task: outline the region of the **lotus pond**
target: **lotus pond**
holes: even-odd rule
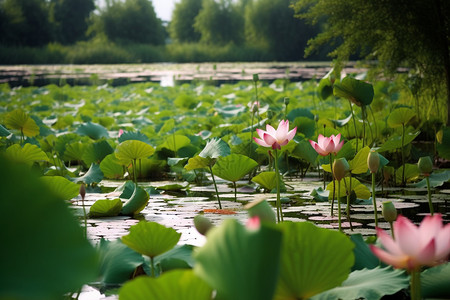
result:
[[[406,234],[395,218],[401,214],[419,225],[424,217],[449,223],[450,171],[446,169],[450,155],[450,130],[442,124],[438,100],[432,103],[437,110],[421,109],[401,80],[367,82],[362,74],[354,74],[335,81],[332,72],[319,81],[291,82],[287,77],[265,82],[256,74],[238,83],[215,85],[210,80],[166,86],[150,82],[113,86],[109,84],[82,86],[11,87],[7,84],[0,85],[1,211],[1,225],[5,234],[1,262],[0,299],[108,298],[113,299],[405,299],[449,297],[450,265],[446,258],[414,264],[415,268],[391,266],[374,255],[370,247],[381,247],[376,229]],[[450,235],[440,234],[439,242],[448,240],[448,246],[438,246],[438,239],[432,241],[438,249],[450,248]],[[412,265],[416,254],[407,253]],[[399,243],[406,238],[395,237]]]

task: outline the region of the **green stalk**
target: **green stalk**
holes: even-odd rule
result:
[[[378,226],[378,217],[376,201],[375,190],[375,177],[376,173],[372,173],[372,198],[374,209],[375,226]]]
[[[337,196],[338,200],[338,223],[339,231],[342,231],[341,224],[341,209],[340,194],[341,194],[340,191],[340,179],[338,182],[338,198]]]
[[[277,218],[278,222],[282,222],[283,220],[282,210],[281,206],[280,191],[280,178],[278,166],[278,154],[277,149],[273,149],[275,150],[274,160],[276,177],[277,198],[276,204],[277,208]]]
[[[334,205],[335,195],[335,179],[333,175],[333,160],[331,152],[329,155],[330,161],[331,172],[332,176],[333,184],[332,203],[331,204],[331,216],[333,216]]]
[[[393,239],[395,240],[395,237],[393,227],[393,222],[391,221],[389,222],[390,226],[391,234]]]
[[[353,231],[350,215],[350,196],[352,189],[352,174],[350,171],[349,183],[349,187],[348,189],[345,180],[344,181],[345,186],[346,188],[347,204],[346,211],[347,217],[350,227],[351,231]]]
[[[84,201],[85,195],[83,194],[81,194],[82,200],[82,204],[84,216],[84,235],[86,239],[87,237],[87,217]]]
[[[354,126],[356,142],[356,152],[358,152],[358,137],[356,125],[356,122],[353,110],[351,101],[349,101],[351,112],[352,117]]]
[[[252,157],[252,153],[251,148],[252,150],[253,133],[254,116],[253,105],[252,106],[252,110],[251,127],[251,131],[250,129],[251,135],[249,147],[249,155],[248,155],[251,159]]]
[[[426,176],[425,178],[426,180],[428,196],[428,200],[430,212],[430,213],[432,217],[434,213],[434,210],[431,197],[431,189],[430,185],[429,176]]]
[[[136,159],[133,159],[132,168],[133,166],[133,181],[134,179],[135,184],[137,184],[136,169],[137,165],[136,167]]]
[[[209,167],[211,174],[213,182],[215,188],[216,194],[218,200],[219,208],[222,209],[222,208],[219,195],[216,183],[212,169],[212,168],[210,165]]]
[[[402,124],[402,134],[401,147],[402,165],[403,166],[402,171],[402,184],[404,187],[405,183],[405,166],[404,149],[404,142],[405,130],[405,126],[406,125]]]
[[[411,300],[420,300],[422,299],[421,295],[420,276],[420,270],[413,270],[410,275],[410,284]]]
[[[154,277],[155,277],[155,268],[154,261],[153,257],[150,257],[151,269],[151,276]]]

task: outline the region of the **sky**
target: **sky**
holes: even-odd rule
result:
[[[164,21],[170,21],[172,12],[175,6],[175,3],[181,1],[179,0],[152,0],[153,6],[155,10],[157,17]],[[96,1],[101,7],[105,4],[105,0],[98,0]]]

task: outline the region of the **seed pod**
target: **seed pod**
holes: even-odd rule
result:
[[[380,163],[380,158],[378,152],[371,150],[368,155],[367,160],[368,167],[371,173],[375,173],[378,171]]]
[[[383,201],[382,204],[382,214],[384,218],[387,222],[394,222],[397,218],[397,210],[394,205],[391,201]]]
[[[425,176],[429,176],[432,171],[433,165],[431,158],[428,156],[423,157],[419,158],[418,165],[419,172]]]
[[[257,73],[253,74],[253,81],[255,81],[255,82],[259,81],[259,77]]]

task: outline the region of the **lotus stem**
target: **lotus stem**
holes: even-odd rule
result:
[[[391,234],[393,239],[395,240],[395,236],[393,228],[393,222],[391,221],[388,223],[390,224],[390,228]]]
[[[252,106],[252,110],[251,127],[251,131],[250,129],[251,135],[249,147],[249,155],[248,155],[251,159],[252,157],[252,153],[251,148],[252,150],[253,133],[254,116],[253,105]]]
[[[277,217],[278,223],[283,221],[283,217],[282,212],[280,194],[280,178],[278,164],[278,153],[277,149],[273,149],[275,150],[274,161],[276,177],[276,181],[277,197],[276,205],[277,207]]]
[[[349,101],[351,113],[353,121],[355,133],[356,143],[356,152],[358,152],[358,137],[356,125],[356,122],[353,110],[351,101]]]
[[[216,194],[220,210],[221,208],[222,210],[222,208],[219,195],[216,183],[212,169],[212,168],[210,165],[209,167],[211,174],[213,182],[215,189]]]
[[[421,270],[412,270],[410,274],[410,288],[411,296],[410,294],[411,300],[418,300],[422,299],[421,294],[420,271]]]
[[[428,200],[429,207],[431,216],[433,216],[434,212],[434,210],[431,197],[431,189],[430,185],[429,176],[427,176],[425,177],[427,186]]]
[[[82,199],[82,204],[84,216],[84,233],[86,239],[87,237],[87,216],[84,201],[86,192],[84,183],[82,183],[80,187],[79,193]]]
[[[402,186],[404,186],[406,182],[405,181],[405,166],[404,149],[404,144],[405,128],[405,124],[402,124],[402,132],[401,147],[402,165]]]
[[[155,266],[153,257],[150,257],[151,269],[151,276],[154,277],[155,277]]]
[[[375,192],[375,177],[376,173],[372,173],[372,199],[374,208],[374,212],[375,226],[378,227],[378,217],[377,208]]]
[[[335,195],[335,179],[333,175],[333,160],[331,152],[329,155],[330,160],[330,164],[333,183],[332,201],[331,204],[331,216],[333,216],[334,205]]]
[[[338,225],[339,231],[343,232],[342,231],[341,224],[341,210],[340,193],[341,195],[340,190],[341,188],[340,183],[340,179],[338,182],[338,198],[337,196],[338,200]]]
[[[136,164],[136,159],[133,159],[132,168],[133,166],[133,180],[135,183],[136,185],[137,183],[136,168],[137,167]]]
[[[365,137],[366,139],[365,132],[365,125],[366,115],[365,117],[366,113],[365,106],[363,106],[365,105],[361,106],[362,115],[363,125],[363,135],[362,144],[362,148],[364,148],[365,144]]]
[[[347,217],[351,231],[353,231],[350,215],[350,196],[352,189],[352,178],[351,173],[350,171],[349,183],[349,187],[348,189],[345,180],[344,181],[345,186],[346,188],[347,204],[346,211]]]

